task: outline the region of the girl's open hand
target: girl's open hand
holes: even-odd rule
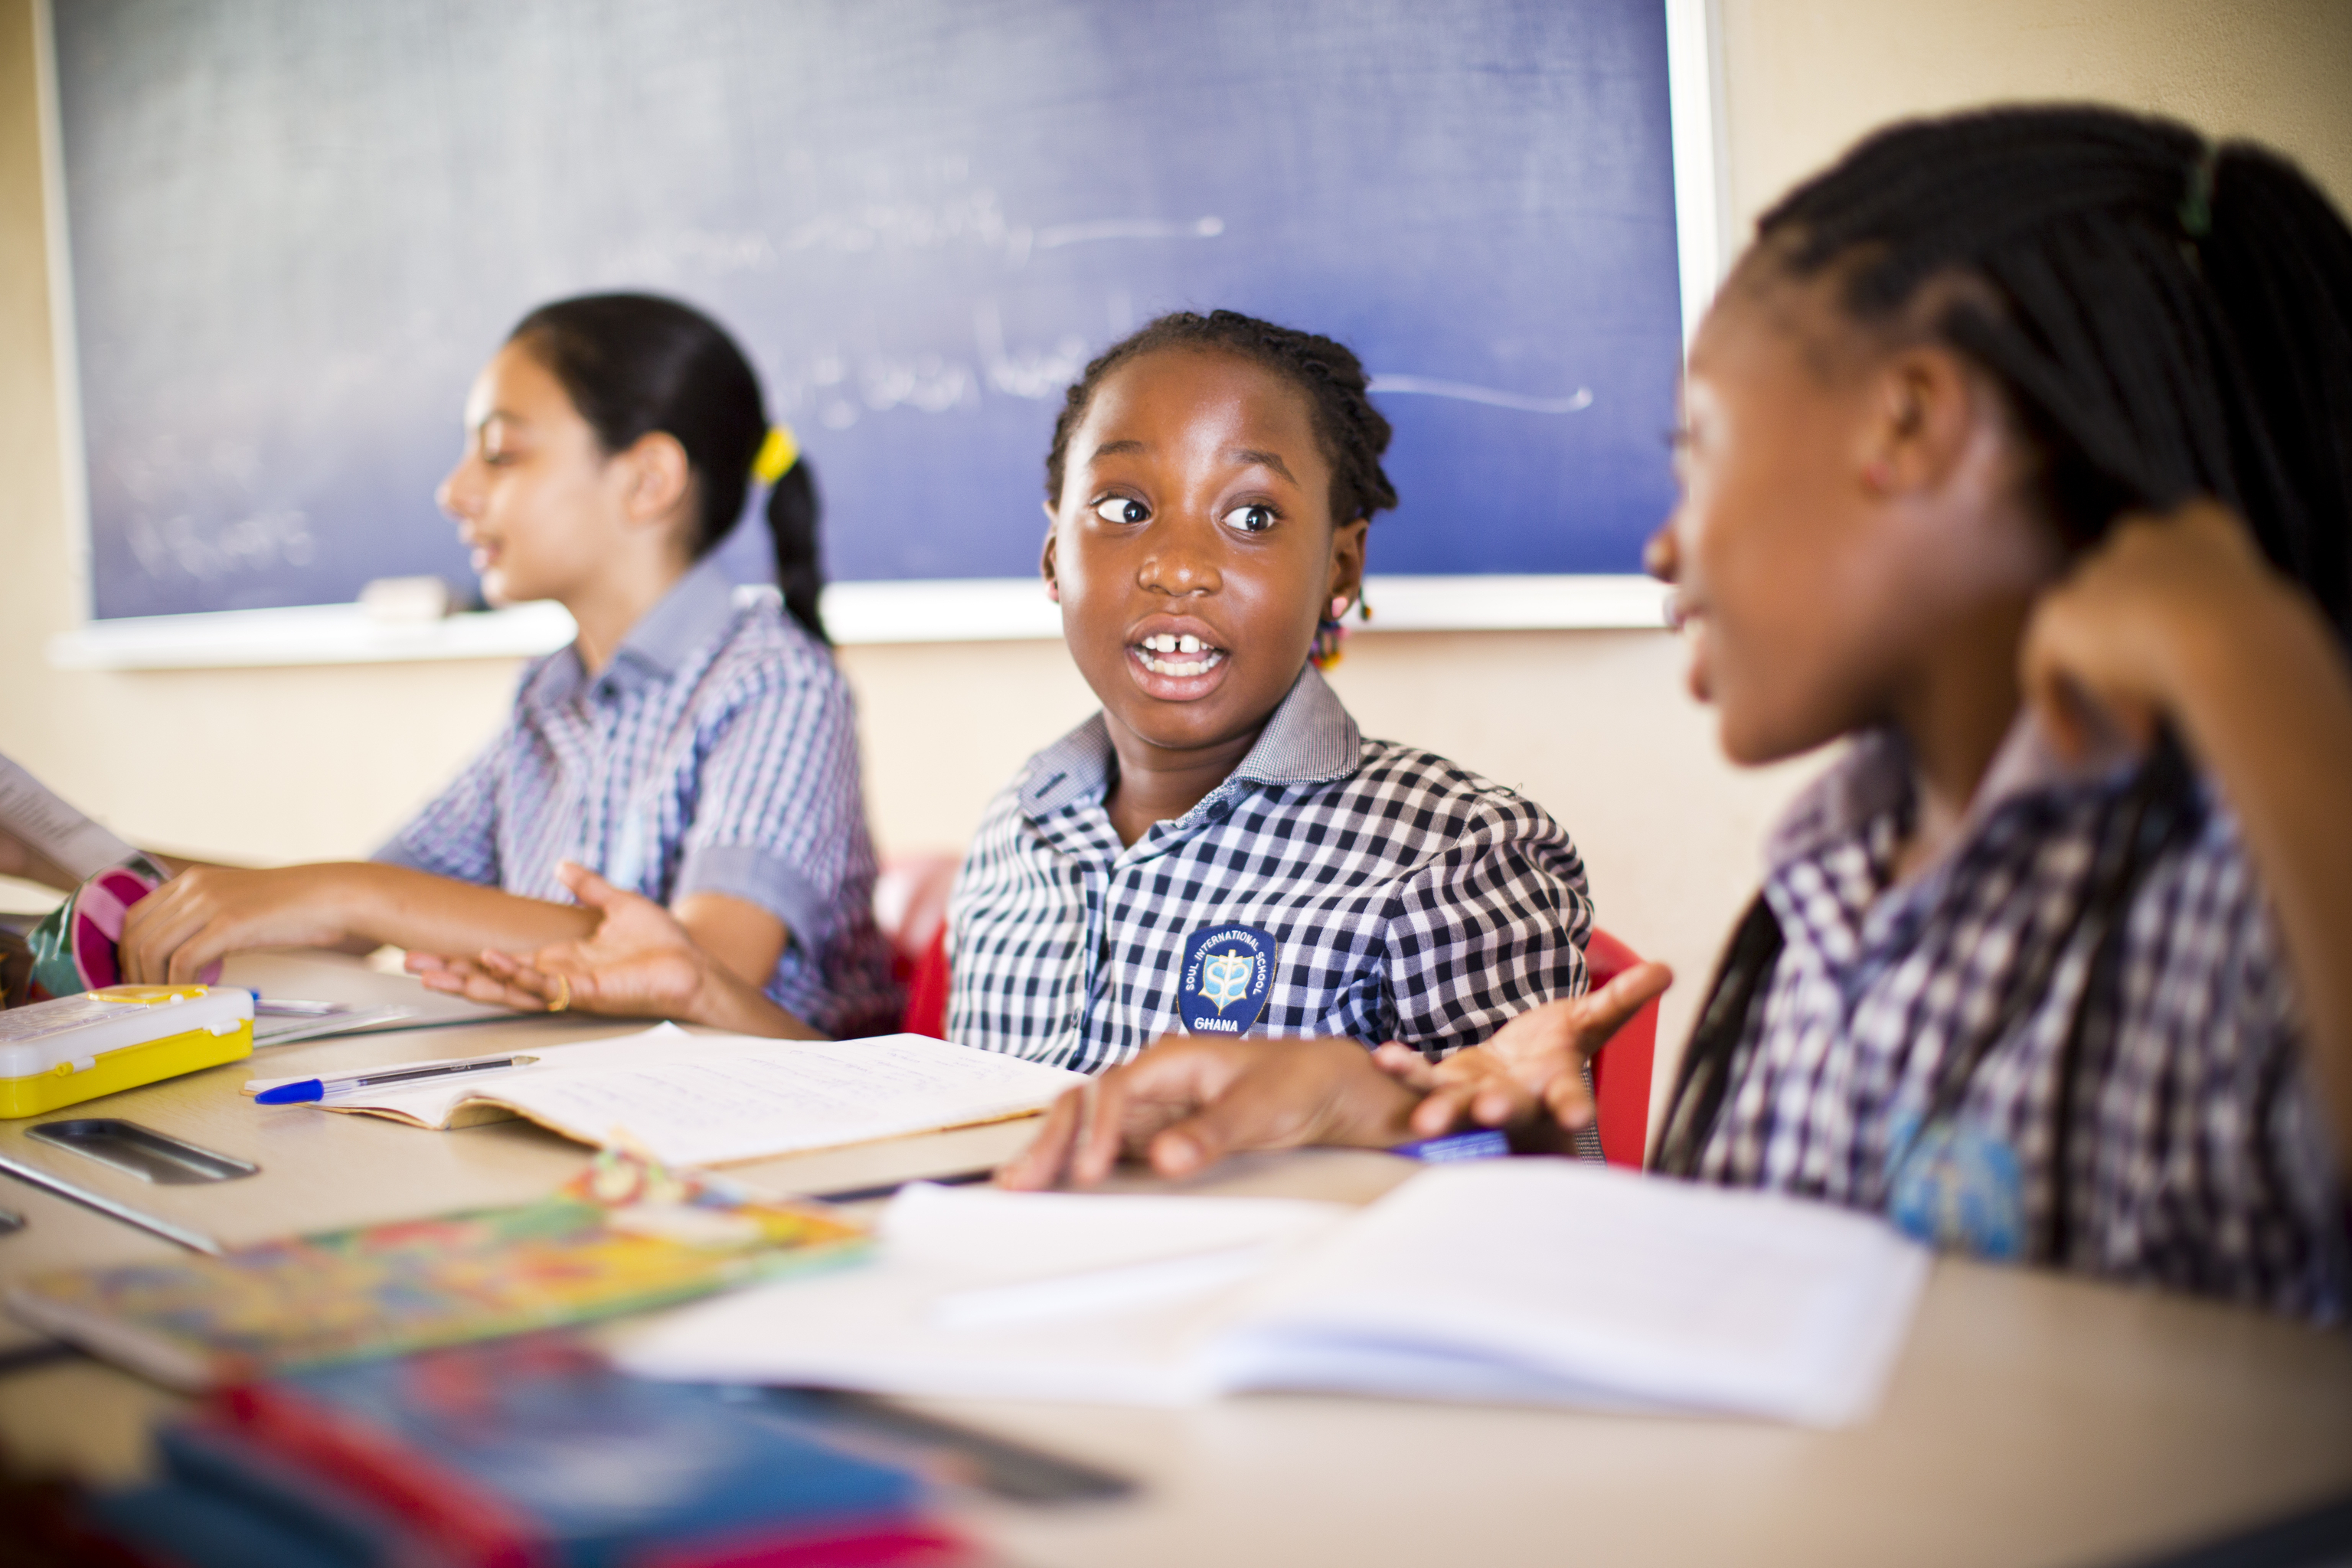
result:
[[[1148,1159],[1155,1173],[1169,1178],[1192,1174],[1230,1152],[1327,1144],[1384,1147],[1403,1140],[1402,1121],[1412,1096],[1373,1068],[1361,1044],[1341,1039],[1221,1039],[1171,1035],[1126,1064],[1062,1095],[1032,1143],[996,1173],[999,1185],[1025,1190],[1099,1184],[1122,1155]]]
[[[2104,740],[2123,739],[2143,752],[2152,743],[2159,722],[2178,717],[2185,689],[2221,643],[2285,617],[2316,614],[2268,564],[2242,522],[2219,503],[2200,498],[2166,515],[2125,517],[2036,605],[2020,655],[2024,691],[2057,747],[2071,757],[2085,756]]]
[[[527,957],[488,949],[469,959],[412,953],[407,965],[428,987],[480,1001],[526,1010],[573,1009],[617,1016],[690,1018],[708,978],[708,960],[672,913],[656,902],[618,889],[586,868],[565,861],[556,874],[582,905],[598,913],[599,923],[588,938],[543,947]]]
[[[1568,1136],[1591,1124],[1596,1113],[1584,1079],[1583,1066],[1635,1013],[1668,988],[1674,976],[1667,965],[1642,963],[1585,995],[1555,1001],[1517,1016],[1484,1042],[1432,1065],[1407,1047],[1391,1042],[1374,1054],[1374,1063],[1402,1084],[1425,1095],[1410,1117],[1411,1134],[1418,1139],[1439,1136],[1466,1124],[1511,1129],[1516,1142],[1533,1147],[1565,1147]]]
[[[344,867],[314,864],[265,870],[195,866],[173,877],[128,910],[118,950],[122,979],[131,984],[176,984],[193,981],[212,963],[235,952],[257,947],[287,945],[326,946],[341,942],[346,934],[342,909]]]

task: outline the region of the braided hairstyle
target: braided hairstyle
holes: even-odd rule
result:
[[[2166,510],[2202,491],[2245,518],[2270,561],[2311,593],[2343,637],[2352,632],[2352,230],[2308,179],[2283,157],[2248,142],[2211,144],[2175,121],[2092,107],[2023,107],[1900,123],[1876,132],[1762,216],[1752,265],[1796,278],[1834,277],[1846,315],[1863,327],[1896,327],[1929,284],[1957,281],[1928,329],[1997,378],[2039,454],[2047,510],[2070,546],[2088,547],[2127,509]]]
[[[676,300],[646,294],[614,293],[566,299],[534,309],[509,334],[554,375],[608,455],[624,450],[654,430],[671,435],[684,449],[693,475],[697,504],[688,558],[698,560],[722,542],[742,513],[753,464],[769,427],[757,376],[731,336],[702,313]],[[817,605],[823,581],[816,541],[821,505],[804,458],[771,486],[765,510],[774,546],[779,583],[787,612],[821,642],[827,640]]]
[[[1094,359],[1066,394],[1046,459],[1047,504],[1059,506],[1069,437],[1083,420],[1097,385],[1113,369],[1154,351],[1180,348],[1232,353],[1265,367],[1287,380],[1307,396],[1315,433],[1332,470],[1330,510],[1334,523],[1366,519],[1399,504],[1397,493],[1380,464],[1392,434],[1391,425],[1368,399],[1369,377],[1354,353],[1334,340],[1221,309],[1207,315],[1178,311],[1158,318]]]

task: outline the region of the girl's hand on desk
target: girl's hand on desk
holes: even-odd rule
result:
[[[329,946],[345,939],[346,867],[316,864],[272,869],[241,869],[201,865],[182,872],[128,909],[118,954],[124,981],[135,984],[176,984],[194,980],[207,965],[233,952],[257,947],[286,945]]]
[[[1403,1085],[1426,1096],[1410,1116],[1411,1136],[1425,1140],[1467,1125],[1511,1129],[1515,1142],[1531,1148],[1565,1147],[1567,1135],[1591,1125],[1596,1111],[1585,1083],[1583,1066],[1634,1014],[1669,987],[1673,972],[1661,963],[1644,963],[1622,973],[1597,991],[1546,1004],[1514,1018],[1486,1040],[1433,1065],[1408,1047],[1391,1042],[1374,1053],[1374,1064]]]
[[[1360,1042],[1338,1039],[1221,1039],[1178,1036],[1166,1037],[1133,1060],[1062,1095],[1031,1144],[997,1172],[998,1184],[1021,1190],[1098,1184],[1122,1155],[1147,1159],[1159,1175],[1175,1177],[1195,1173],[1228,1153],[1320,1144],[1381,1148],[1406,1140],[1403,1121],[1413,1098],[1375,1068]]]

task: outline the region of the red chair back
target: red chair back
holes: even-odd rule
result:
[[[949,990],[949,968],[946,952],[946,908],[960,862],[952,855],[930,854],[898,858],[884,867],[877,879],[874,900],[876,922],[893,948],[893,974],[907,998],[899,1027],[905,1032],[944,1039]]]
[[[950,965],[946,947],[947,927],[943,922],[935,931],[926,949],[910,963],[902,957],[898,961],[907,1000],[902,1031],[944,1040],[950,994]]]
[[[1654,998],[1621,1026],[1591,1060],[1600,1135],[1605,1160],[1612,1164],[1640,1168],[1644,1157],[1659,1007]],[[1585,950],[1591,989],[1597,989],[1642,961],[1630,947],[1596,927],[1591,933]]]

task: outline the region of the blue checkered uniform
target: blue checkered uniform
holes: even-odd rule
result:
[[[666,906],[694,892],[723,893],[772,911],[793,936],[764,989],[772,999],[818,1028],[840,1035],[896,1028],[898,1005],[887,947],[870,912],[876,862],[865,821],[853,700],[827,649],[785,616],[773,593],[737,595],[713,563],[697,564],[632,628],[606,668],[592,681],[568,647],[527,667],[508,723],[450,785],[375,854],[375,859],[531,897],[569,901],[553,871],[567,858]]]
[[[1593,920],[1582,863],[1566,833],[1541,807],[1428,752],[1362,737],[1337,697],[1311,667],[1304,672],[1235,772],[1181,819],[1158,823],[1131,847],[1122,847],[1103,805],[1114,755],[1100,715],[1034,758],[992,806],[960,874],[950,906],[952,986],[949,1035],[958,1042],[1091,1072],[1129,1060],[1160,1036],[1182,1032],[1178,993],[1185,938],[1207,928],[1240,923],[1267,933],[1278,949],[1256,1036],[1399,1039],[1435,1057],[1479,1040],[1522,1010],[1585,990],[1584,944]]]
[[[2066,1266],[2332,1319],[2347,1310],[2347,1197],[2305,1055],[2294,995],[2271,916],[2230,812],[2203,787],[2186,833],[2151,865],[2121,917],[2120,947],[2105,984],[2093,985],[2088,937],[2071,942],[2041,999],[2023,1010],[1970,1077],[1954,1122],[2015,1154],[2028,1226],[2046,1231],[2053,1205],[2053,1157],[2062,1046],[2078,1003],[2093,1023],[2074,1084]],[[1883,1203],[1890,1153],[1918,1119],[1948,1059],[1994,1027],[2030,954],[2068,938],[2103,836],[2112,833],[2129,769],[2062,767],[2026,721],[2000,752],[1956,847],[1909,882],[1890,888],[1894,858],[1914,806],[1908,752],[1891,733],[1867,737],[1795,805],[1771,841],[1764,893],[1787,944],[1736,1047],[1725,1103],[1697,1165],[1701,1177],[1854,1204]]]

